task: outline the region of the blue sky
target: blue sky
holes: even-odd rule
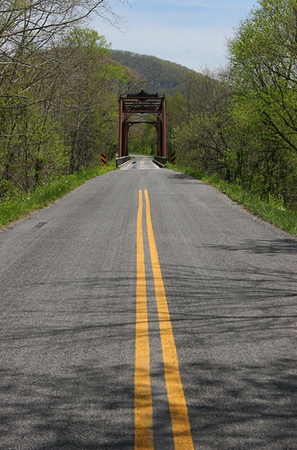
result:
[[[119,3],[115,1],[110,3],[117,14],[125,18],[121,23],[121,31],[99,18],[94,19],[89,26],[96,30],[101,35],[105,35],[107,41],[111,43],[113,49],[125,50],[142,54],[153,55],[180,64],[197,71],[202,71],[206,66],[212,69],[222,66],[226,60],[225,41],[234,35],[234,30],[239,24],[241,19],[245,18],[257,2],[257,0],[129,0],[129,4],[125,3]]]

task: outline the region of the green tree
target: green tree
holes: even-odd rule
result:
[[[230,122],[228,114],[228,109],[230,101],[230,89],[228,85],[219,74],[214,75],[207,71],[206,75],[196,74],[196,76],[190,75],[184,87],[183,94],[177,93],[169,100],[168,108],[170,141],[173,149],[176,153],[177,158],[180,163],[188,165],[193,165],[207,171],[217,173],[229,178],[229,172],[227,157],[229,153],[230,141]]]
[[[297,29],[297,0],[261,0],[256,9],[252,11],[247,19],[241,23],[237,30],[234,38],[229,44],[230,78],[232,87],[234,91],[234,101],[230,114],[237,130],[234,146],[235,150],[241,157],[240,172],[241,179],[248,182],[248,186],[265,196],[269,196],[269,193],[282,195],[287,203],[294,203],[296,198],[296,189],[292,180],[296,179],[297,171],[296,163],[297,141],[297,83],[296,79]],[[240,118],[244,116],[244,123]]]
[[[275,136],[276,140],[281,139],[283,145],[297,151],[297,117],[296,113],[297,95],[296,61],[297,47],[297,0],[261,0],[257,9],[253,10],[250,15],[239,27],[234,38],[229,44],[230,68],[232,83],[239,97],[248,97],[253,101],[254,109],[258,111],[262,122],[269,129],[271,137]]]
[[[140,123],[130,128],[129,133],[129,153],[133,154],[134,153],[148,155],[157,155],[157,133],[156,128],[154,125],[146,123]],[[155,117],[151,116],[153,117],[147,119],[151,121],[151,122],[155,122]]]
[[[60,81],[62,92],[62,106],[59,111],[60,119],[63,123],[64,133],[69,141],[71,147],[70,166],[70,173],[82,166],[86,167],[98,163],[101,153],[105,153],[110,157],[114,156],[118,129],[118,104],[117,99],[118,83],[126,80],[126,75],[122,67],[111,59],[108,45],[104,36],[99,36],[97,32],[88,28],[75,30],[68,35],[60,49],[60,60],[67,59],[67,64],[63,64],[63,74]]]
[[[73,135],[65,136],[65,124],[61,119],[74,105],[78,103],[77,96],[72,98],[72,106],[69,98],[74,95],[74,87],[82,72],[82,63],[77,69],[70,82],[68,67],[75,68],[75,62],[70,63],[71,58],[76,58],[77,53],[74,49],[63,50],[60,45],[66,32],[71,33],[82,21],[94,14],[107,18],[116,25],[118,19],[112,9],[108,0],[2,0],[0,4],[0,131],[0,183],[9,186],[13,185],[19,189],[29,190],[65,169],[65,164]],[[83,33],[76,33],[76,39],[81,38],[79,45],[83,50],[85,64],[90,68],[94,59],[94,43],[99,37],[89,30],[85,43]],[[111,90],[108,81],[117,79],[120,69],[109,64],[109,68],[105,70],[105,88],[108,84],[108,96]],[[105,125],[105,118],[101,118],[97,112],[96,120],[92,120],[91,125],[94,129],[106,129],[103,141],[109,132]],[[83,109],[87,104],[81,91],[80,105],[82,105],[80,118],[76,114],[75,118],[80,124],[80,119],[84,117]],[[90,121],[90,115],[87,111],[86,118]],[[87,61],[86,52],[89,52],[89,61]],[[80,90],[78,83],[76,93]],[[48,154],[52,150],[52,157]],[[62,75],[67,75],[64,80]],[[100,79],[104,83],[104,77]],[[91,94],[89,83],[89,95]],[[87,44],[88,50],[84,49]]]

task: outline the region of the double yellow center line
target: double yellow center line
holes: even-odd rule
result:
[[[143,225],[142,221],[143,211],[143,202],[142,191],[139,191],[139,204],[137,222],[137,274],[136,297],[136,339],[135,362],[135,396],[134,400],[135,414],[135,450],[144,449],[150,450],[154,448],[153,439],[153,409],[150,376],[150,357],[148,323],[145,266],[143,239]],[[188,413],[179,371],[178,361],[167,302],[151,220],[150,205],[147,191],[145,191],[146,211],[146,222],[154,281],[163,356],[165,377],[173,434],[175,449],[194,449],[189,422]]]

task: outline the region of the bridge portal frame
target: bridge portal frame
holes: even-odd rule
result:
[[[142,123],[148,123],[154,125],[157,131],[157,157],[166,158],[166,101],[165,96],[159,97],[158,94],[148,94],[142,90],[137,94],[129,94],[125,97],[119,97],[119,129],[118,152],[118,158],[120,158],[128,156],[128,132],[130,127],[135,124]],[[156,119],[156,121],[141,119],[139,116],[144,114],[153,115]]]

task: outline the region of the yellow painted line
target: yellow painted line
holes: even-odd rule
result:
[[[154,277],[155,289],[159,321],[163,355],[164,366],[166,385],[172,424],[175,449],[185,449],[189,450],[194,449],[189,420],[186,402],[180,376],[177,354],[170,318],[165,292],[153,230],[151,221],[150,204],[147,191],[145,191],[147,228],[151,256],[152,268]]]
[[[135,360],[135,376],[134,380],[135,388],[134,399],[135,421],[135,450],[144,449],[150,450],[154,448],[153,441],[153,416],[150,373],[150,358],[148,328],[147,301],[146,290],[145,267],[143,241],[142,216],[143,205],[142,192],[139,190],[139,204],[137,220],[137,272],[136,295],[136,337]]]

